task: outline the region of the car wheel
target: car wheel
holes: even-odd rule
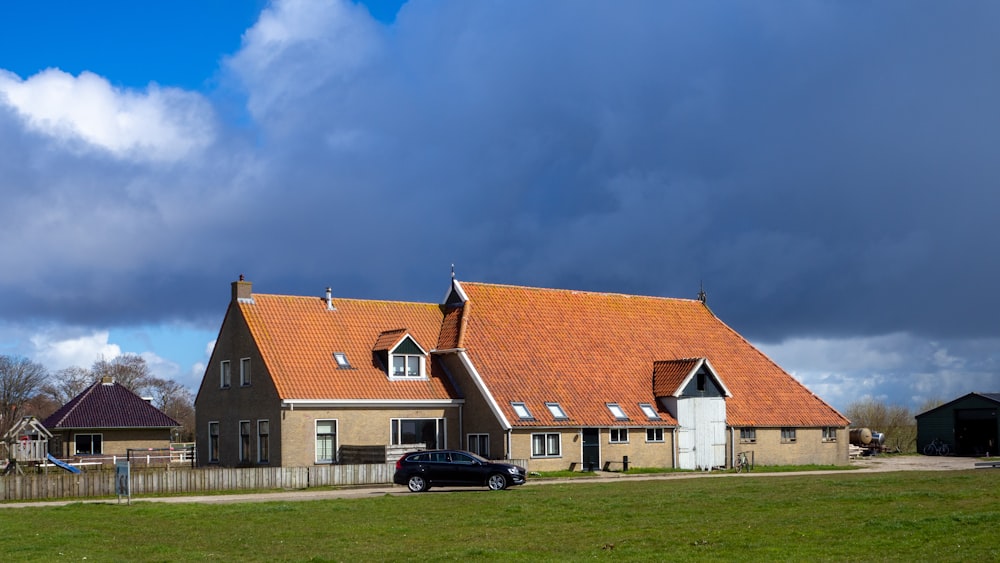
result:
[[[506,488],[508,484],[505,476],[499,473],[493,473],[488,479],[487,483],[490,490],[502,490]]]
[[[409,477],[407,484],[408,489],[412,492],[421,492],[425,491],[429,488],[426,481],[422,476],[418,475],[413,475]]]

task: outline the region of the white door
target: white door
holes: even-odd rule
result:
[[[723,398],[698,398],[680,398],[677,406],[679,427],[678,438],[679,467],[683,469],[708,469],[725,465],[725,402]]]

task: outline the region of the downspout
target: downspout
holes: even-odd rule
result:
[[[463,429],[464,415],[463,417],[464,404],[459,404],[459,417],[458,421],[459,429],[459,440],[458,449],[463,449],[463,439],[464,433]],[[465,444],[466,448],[469,444]]]
[[[513,459],[512,456],[512,429],[507,429],[506,434],[506,459],[509,460]]]
[[[730,426],[731,436],[731,445],[730,466],[735,466],[735,427]]]
[[[678,447],[677,440],[677,427],[675,426],[672,430],[673,437],[672,440],[672,463],[674,469],[678,469],[678,455],[677,451]]]

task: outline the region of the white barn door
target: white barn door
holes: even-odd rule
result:
[[[678,464],[681,469],[708,469],[725,465],[725,446],[726,442],[725,429],[725,399],[720,397],[680,398],[677,403],[678,435]]]

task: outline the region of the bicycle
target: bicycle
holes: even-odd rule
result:
[[[749,472],[751,468],[749,461],[747,457],[746,452],[738,452],[734,465],[737,473],[739,473],[745,470]]]
[[[947,443],[944,442],[939,439],[935,438],[932,442],[926,445],[923,451],[925,455],[929,455],[945,456],[950,453],[950,449]]]

